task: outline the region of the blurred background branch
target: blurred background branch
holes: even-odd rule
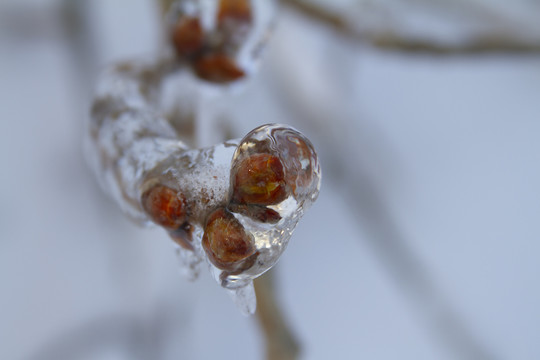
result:
[[[498,53],[526,54],[535,53],[540,53],[540,41],[523,40],[505,32],[481,35],[460,43],[445,43],[429,39],[412,38],[390,30],[362,30],[354,26],[351,22],[340,14],[335,13],[313,2],[301,0],[281,0],[282,4],[337,33],[362,45],[369,45],[385,50],[411,53],[437,55],[468,55]]]
[[[262,276],[256,279],[254,283],[257,296],[257,310],[256,315],[265,338],[266,350],[266,360],[293,360],[297,359],[300,352],[299,344],[291,330],[285,315],[280,305],[275,292],[274,275],[274,270],[271,270]]]

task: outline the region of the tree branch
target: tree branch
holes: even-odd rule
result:
[[[285,320],[283,314],[275,296],[273,280],[273,269],[257,279],[254,282],[257,298],[257,310],[256,314],[266,342],[266,360],[293,360],[297,359],[300,352],[298,343]]]
[[[390,31],[384,32],[362,32],[353,28],[349,22],[339,15],[328,11],[319,6],[300,0],[280,0],[283,4],[316,22],[350,39],[363,45],[368,44],[381,49],[414,54],[447,55],[470,55],[499,53],[522,54],[535,54],[540,53],[540,43],[527,41],[511,37],[506,34],[494,34],[477,37],[467,42],[456,44],[446,44],[427,39],[412,39]]]

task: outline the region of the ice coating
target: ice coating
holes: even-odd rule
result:
[[[259,127],[240,140],[232,140],[208,148],[190,149],[178,139],[176,131],[159,112],[153,99],[159,96],[159,83],[170,67],[166,64],[152,66],[131,64],[113,67],[100,86],[93,106],[88,149],[90,160],[101,184],[127,214],[142,224],[156,223],[167,231],[174,242],[183,273],[190,279],[196,279],[205,260],[219,284],[228,289],[243,312],[254,312],[253,279],[273,267],[285,249],[299,219],[317,197],[320,184],[320,169],[316,153],[308,139],[296,130],[285,125],[272,124]]]
[[[127,215],[142,225],[158,225],[168,232],[177,253],[182,273],[189,279],[196,279],[205,262],[218,283],[227,289],[242,312],[249,315],[255,311],[255,297],[253,279],[270,269],[283,253],[300,218],[317,197],[320,185],[320,169],[316,153],[308,139],[296,130],[286,125],[272,124],[258,127],[240,140],[232,140],[206,148],[192,149],[179,140],[180,132],[162,111],[165,79],[189,66],[194,66],[193,60],[205,52],[221,51],[248,74],[258,55],[258,46],[264,42],[260,29],[268,28],[268,19],[260,16],[271,2],[263,0],[186,1],[176,3],[175,20],[183,19],[179,37],[183,52],[152,62],[126,62],[112,67],[100,78],[93,103],[85,147],[87,158],[101,185]]]
[[[256,260],[240,271],[231,271],[214,263],[214,276],[225,287],[232,289],[243,286],[272,267],[277,261],[285,249],[300,218],[316,199],[319,193],[321,174],[317,155],[310,141],[298,131],[286,125],[270,124],[255,129],[242,139],[234,154],[231,165],[230,185],[227,208],[244,228],[252,236],[257,254]]]
[[[97,177],[102,188],[113,197],[125,213],[138,222],[143,222],[147,219],[140,205],[139,185],[143,175],[172,154],[184,152],[188,148],[178,138],[175,130],[165,118],[159,114],[155,108],[155,100],[159,95],[159,84],[171,65],[164,63],[150,65],[143,63],[125,63],[110,68],[100,79],[91,111],[91,119],[87,133],[89,134],[85,145],[87,158]]]

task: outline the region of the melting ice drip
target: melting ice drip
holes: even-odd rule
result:
[[[203,264],[207,263],[214,277],[220,285],[229,290],[242,312],[249,314],[255,312],[255,298],[252,280],[267,271],[276,263],[286,247],[294,229],[305,211],[317,198],[320,185],[320,169],[316,153],[310,141],[298,131],[285,125],[272,124],[258,127],[241,139],[233,140],[207,148],[191,149],[178,138],[177,130],[161,115],[160,101],[163,82],[170,75],[184,68],[179,57],[151,64],[127,63],[115,66],[104,74],[98,87],[93,107],[86,148],[89,160],[102,186],[116,201],[126,214],[141,224],[156,224],[165,229],[173,240],[184,274],[191,279],[196,279]]]

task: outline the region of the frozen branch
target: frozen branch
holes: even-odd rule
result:
[[[361,31],[353,27],[346,19],[319,6],[306,1],[298,0],[281,0],[282,3],[295,11],[349,39],[362,45],[370,45],[384,50],[415,54],[424,54],[440,56],[455,55],[470,55],[499,53],[520,54],[540,54],[540,43],[514,38],[505,34],[493,34],[476,37],[467,42],[455,44],[446,44],[427,39],[412,39],[390,31],[378,32]]]
[[[271,268],[285,250],[297,223],[318,196],[321,175],[317,155],[311,143],[299,132],[285,125],[270,124],[257,127],[243,138],[215,145],[209,144],[192,149],[180,140],[178,131],[164,114],[163,99],[168,97],[163,85],[169,79],[176,79],[179,86],[186,86],[186,81],[174,75],[190,71],[198,79],[191,84],[191,92],[199,90],[203,101],[196,116],[198,139],[208,143],[209,133],[219,130],[212,126],[211,98],[203,96],[211,82],[216,97],[226,91],[228,85],[241,81],[253,73],[271,22],[270,1],[222,0],[214,2],[215,8],[203,2],[186,0],[173,3],[167,13],[166,26],[174,53],[151,64],[129,62],[115,66],[102,77],[93,105],[89,133],[88,156],[104,190],[110,193],[125,212],[140,223],[154,223],[165,229],[178,246],[177,252],[187,276],[195,278],[203,261],[207,262],[216,281],[230,292],[243,314],[251,314],[256,310],[253,280]],[[215,19],[210,27],[202,26],[206,16]]]

